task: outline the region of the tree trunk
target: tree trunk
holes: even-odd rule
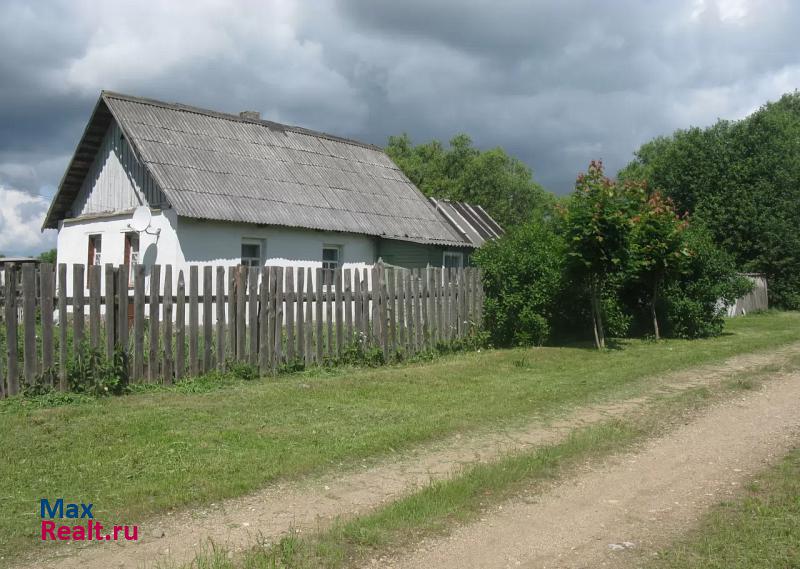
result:
[[[597,349],[601,349],[605,347],[605,341],[602,317],[602,313],[600,309],[599,295],[598,291],[599,287],[593,283],[589,288],[593,329],[594,331],[595,345]]]
[[[656,309],[656,305],[658,297],[659,284],[656,282],[653,288],[653,292],[651,302],[651,314],[655,338],[657,341],[660,340],[660,333]]]

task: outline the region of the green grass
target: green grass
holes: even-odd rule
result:
[[[250,382],[235,382],[215,390],[163,390],[47,408],[27,408],[16,402],[0,405],[0,481],[0,555],[9,555],[37,546],[38,500],[43,497],[93,502],[96,518],[102,522],[134,523],[156,513],[244,494],[275,480],[340,467],[463,431],[517,421],[608,398],[626,396],[643,389],[654,375],[716,361],[738,353],[771,348],[800,339],[800,313],[775,313],[732,320],[725,336],[704,341],[622,342],[622,349],[603,352],[579,348],[552,348],[501,350],[445,357],[430,363],[371,369],[321,370]]]
[[[720,504],[707,514],[690,536],[664,551],[647,566],[651,569],[687,569],[691,568],[716,569],[787,569],[800,567],[800,448],[787,455],[781,463],[762,474],[758,479],[747,485],[743,496],[736,500]]]

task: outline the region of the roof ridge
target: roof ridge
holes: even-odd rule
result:
[[[385,154],[385,150],[380,146],[303,127],[261,119],[256,120],[244,118],[236,114],[227,113],[180,103],[172,103],[155,99],[125,94],[108,90],[101,90],[101,98],[111,98],[118,99],[174,110],[193,113],[236,122],[255,124],[278,130],[286,130],[300,134],[328,139],[335,142],[339,142],[372,150],[376,150]]]

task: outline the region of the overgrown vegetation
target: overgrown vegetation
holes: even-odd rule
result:
[[[597,351],[580,348],[525,348],[471,352],[428,362],[376,368],[316,368],[296,374],[257,380],[239,380],[229,376],[200,378],[168,387],[153,385],[133,386],[131,396],[97,398],[74,394],[49,394],[33,400],[14,398],[0,402],[0,477],[4,482],[0,520],[0,556],[31,547],[36,543],[35,505],[40,496],[63,496],[67,500],[92,499],[97,517],[107,523],[135,523],[148,515],[244,494],[275,480],[345,466],[455,434],[550,415],[577,405],[639,394],[663,373],[719,360],[739,353],[767,349],[800,340],[800,314],[772,313],[733,320],[726,335],[703,341],[666,340],[659,343],[634,340],[624,341],[624,350]],[[54,401],[48,397],[67,398],[71,401]]]
[[[651,187],[660,189],[675,202],[678,212],[689,212],[693,219],[701,220],[710,232],[712,242],[732,256],[739,270],[765,273],[769,281],[771,303],[778,307],[793,309],[800,308],[800,209],[800,151],[796,143],[800,135],[800,91],[782,96],[779,101],[767,104],[742,121],[719,121],[711,127],[679,130],[670,136],[657,138],[643,145],[636,153],[636,158],[620,172],[620,179],[645,181]]]
[[[551,219],[535,219],[508,232],[505,236],[484,246],[474,257],[484,272],[488,329],[496,345],[542,344],[551,338],[551,332],[562,338],[586,337],[586,322],[591,323],[591,334],[598,349],[606,346],[606,335],[617,336],[648,334],[658,339],[664,334],[687,338],[707,337],[721,332],[726,305],[749,290],[749,282],[738,276],[732,259],[713,245],[701,223],[692,224],[686,216],[679,216],[669,199],[639,183],[617,183],[604,176],[601,163],[595,162],[577,179],[575,192],[557,208],[559,215]]]

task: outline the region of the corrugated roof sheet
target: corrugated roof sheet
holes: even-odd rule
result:
[[[143,164],[147,167],[178,214],[187,217],[357,233],[396,239],[456,246],[470,246],[471,242],[440,216],[431,204],[379,147],[320,133],[270,122],[244,119],[238,116],[103,91],[87,131],[95,135],[87,140],[85,134],[75,154],[90,155],[94,137],[108,122],[108,112],[117,121]],[[82,164],[73,160],[45,221],[45,227],[53,227],[66,214],[74,180],[80,179]]]
[[[505,232],[481,206],[473,206],[465,202],[457,202],[446,200],[438,200],[434,198],[428,198],[434,207],[445,217],[464,239],[468,240],[473,247],[478,248],[488,240],[500,237]]]

